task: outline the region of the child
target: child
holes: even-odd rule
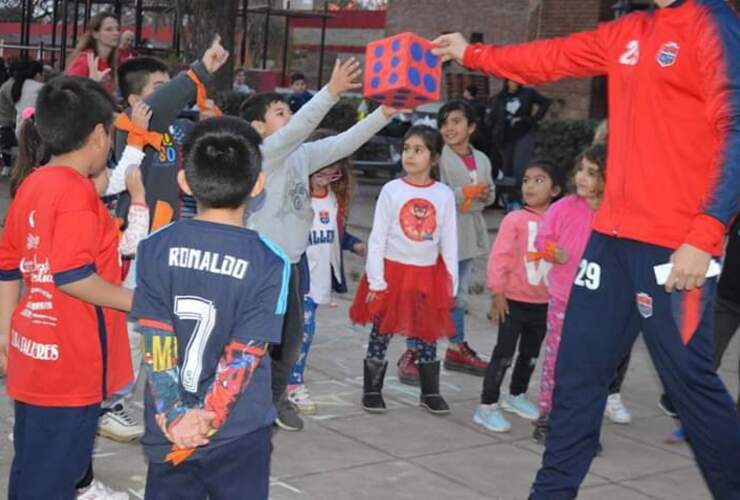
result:
[[[485,372],[487,365],[465,341],[464,320],[473,268],[474,259],[486,253],[490,247],[487,227],[482,214],[483,209],[494,201],[495,196],[490,163],[486,155],[472,147],[470,141],[476,130],[475,113],[465,101],[451,101],[440,108],[437,118],[439,128],[445,142],[440,159],[441,181],[453,190],[457,207],[458,268],[459,286],[452,315],[456,333],[449,341],[443,366],[448,370],[464,372],[482,376]],[[418,384],[418,371],[415,363],[416,351],[408,340],[407,348],[398,363],[399,380],[406,383]]]
[[[8,345],[9,368],[7,382],[8,395],[15,400],[14,457],[9,484],[9,498],[71,498],[90,461],[101,401],[131,381],[131,364],[123,312],[131,309],[131,290],[122,289],[118,230],[87,177],[104,170],[110,149],[110,131],[113,119],[113,104],[107,92],[93,80],[62,76],[46,84],[39,93],[35,117],[38,133],[50,157],[47,165],[27,177],[17,192],[8,213],[0,247],[0,344]],[[24,281],[24,295],[19,300],[22,277]]]
[[[555,367],[566,307],[574,279],[586,280],[590,279],[583,270],[577,275],[579,264],[591,231],[592,222],[603,196],[606,172],[606,147],[602,144],[595,144],[583,153],[575,170],[573,181],[575,192],[552,205],[545,215],[535,243],[537,251],[547,254],[545,258],[554,264],[549,274],[549,299],[547,317],[547,333],[539,396],[539,415],[533,435],[536,442],[543,443],[546,435],[548,416],[552,407],[552,399],[555,382]],[[620,385],[613,382],[609,399],[614,418],[627,414],[621,423],[625,423],[631,417],[622,404],[619,391],[612,390]],[[626,369],[628,357],[620,368]],[[616,410],[617,404],[621,409],[621,413]]]
[[[525,208],[510,212],[503,219],[488,262],[488,283],[493,295],[490,317],[499,325],[498,339],[485,375],[480,405],[474,415],[474,422],[494,432],[509,432],[511,425],[500,410],[505,410],[534,421],[538,415],[536,406],[527,399],[526,394],[546,330],[548,274],[552,265],[536,252],[534,244],[545,212],[553,201],[562,194],[562,174],[557,166],[547,161],[535,161],[524,170],[522,192]],[[518,344],[518,353],[511,380],[510,393],[499,404],[501,384],[517,350]]]
[[[250,208],[247,226],[272,240],[285,251],[292,263],[290,289],[281,345],[271,352],[273,395],[278,413],[276,424],[284,430],[299,431],[303,428],[303,421],[287,398],[286,389],[289,377],[299,356],[303,327],[303,296],[308,292],[305,271],[301,272],[300,263],[307,248],[313,216],[309,192],[309,176],[319,170],[349,156],[389,123],[396,110],[383,106],[344,133],[306,144],[304,142],[343,93],[359,87],[359,65],[351,58],[342,64],[337,60],[329,83],[320,91],[293,117],[287,104],[279,93],[263,93],[252,96],[243,104],[242,117],[254,127],[264,139],[262,149],[266,179],[265,197],[261,200],[263,206]]]
[[[311,399],[303,380],[303,375],[307,362],[307,357],[314,337],[316,325],[316,311],[318,306],[330,304],[332,291],[344,294],[347,290],[343,261],[343,250],[348,250],[362,256],[366,254],[366,247],[361,241],[346,230],[351,194],[352,177],[351,172],[352,165],[350,159],[343,159],[310,175],[309,180],[312,199],[311,204],[314,214],[313,224],[306,253],[310,279],[309,291],[304,298],[304,330],[300,356],[294,367],[289,380],[287,390],[289,400],[305,415],[315,414],[317,410],[315,402]],[[316,140],[334,135],[331,131],[319,129],[308,140]]]
[[[291,89],[292,93],[288,101],[289,106],[292,113],[297,113],[300,108],[308,102],[313,96],[307,89],[306,77],[301,73],[294,73],[291,77]]]
[[[349,313],[353,323],[365,324],[373,321],[364,368],[363,408],[369,412],[385,412],[386,406],[381,392],[387,364],[385,356],[392,335],[397,334],[413,339],[419,348],[417,357],[421,389],[420,405],[433,414],[448,414],[449,407],[439,392],[439,361],[435,361],[437,340],[455,334],[450,312],[458,282],[457,236],[454,195],[449,187],[432,179],[431,171],[439,162],[444,140],[437,130],[425,125],[416,125],[407,130],[402,142],[402,164],[407,176],[387,183],[383,188],[377,201],[368,248],[366,270]]]
[[[170,81],[167,65],[159,59],[148,57],[138,57],[130,59],[121,65],[118,71],[118,79],[122,97],[127,108],[116,120],[116,134],[114,138],[114,149],[116,160],[120,159],[126,145],[131,143],[129,135],[133,135],[143,149],[144,157],[140,165],[151,215],[151,229],[154,230],[182,217],[194,215],[194,204],[189,204],[179,189],[176,179],[177,171],[182,165],[182,146],[185,137],[193,125],[192,121],[177,118],[188,104],[200,97],[199,101],[205,99],[205,86],[228,58],[228,52],[220,45],[220,39],[217,35],[212,44],[205,52],[201,60],[192,64],[190,70],[181,73]],[[126,119],[134,105],[142,100],[150,105],[152,113],[150,126],[151,132],[130,123]],[[123,199],[118,213],[124,214],[127,207],[127,200]]]
[[[142,335],[148,383],[145,400],[146,433],[142,441],[149,461],[145,497],[154,500],[162,498],[241,498],[268,499],[270,439],[274,411],[270,395],[270,358],[266,355],[269,344],[279,340],[286,299],[289,267],[286,259],[275,245],[242,226],[248,197],[255,198],[264,187],[258,138],[250,126],[238,118],[224,117],[200,121],[184,144],[185,168],[177,177],[183,191],[194,196],[199,209],[196,218],[167,226],[140,243],[136,266],[137,283],[132,314]]]

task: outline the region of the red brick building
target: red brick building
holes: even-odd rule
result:
[[[431,39],[442,33],[458,31],[474,40],[481,40],[485,43],[507,44],[566,35],[579,31],[595,28],[599,22],[613,19],[615,0],[468,0],[462,1],[436,0],[390,0],[386,17],[386,34],[390,35],[406,31],[412,31]],[[569,79],[539,87],[542,92],[556,100],[550,115],[569,118],[603,117],[605,112],[605,82],[602,77],[591,80],[582,80]],[[473,81],[474,77],[456,65],[450,65],[450,71],[457,74],[446,74],[446,85],[448,96],[457,96],[468,81]],[[494,94],[500,89],[500,81],[483,78],[475,82],[482,88]],[[631,0],[632,5],[649,5],[653,0]],[[729,0],[740,6],[740,0]]]

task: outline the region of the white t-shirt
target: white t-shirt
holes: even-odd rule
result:
[[[306,252],[309,266],[310,284],[308,296],[317,304],[327,304],[331,303],[332,285],[331,277],[333,272],[338,281],[342,278],[338,275],[340,267],[340,245],[337,220],[338,210],[337,200],[330,190],[327,195],[322,197],[312,196],[311,203],[314,214],[312,226],[309,235],[309,242]]]
[[[420,266],[431,266],[435,264],[440,253],[453,282],[452,296],[456,294],[458,278],[456,213],[454,195],[451,189],[444,184],[434,181],[425,186],[415,186],[403,178],[387,182],[381,191],[376,206],[372,230],[369,238],[366,270],[370,289],[378,291],[387,289],[387,284],[384,278],[384,259],[406,264]]]

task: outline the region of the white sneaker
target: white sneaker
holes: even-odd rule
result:
[[[144,426],[138,423],[134,417],[130,415],[120,402],[103,414],[99,420],[97,433],[102,436],[120,442],[128,442],[140,438],[144,433]]]
[[[305,385],[301,384],[302,385],[289,386],[287,392],[288,398],[298,409],[301,414],[306,415],[313,415],[317,413],[317,405],[311,398],[308,390]]]
[[[613,423],[620,424],[628,424],[632,422],[632,416],[623,404],[620,393],[610,394],[608,398],[605,410],[605,414]]]
[[[11,173],[11,168],[6,166],[3,166],[1,170],[0,168],[0,176],[5,177],[9,176]]]
[[[92,483],[88,487],[83,490],[78,490],[76,500],[130,500],[128,493],[115,491],[108,487],[100,481],[95,478]]]

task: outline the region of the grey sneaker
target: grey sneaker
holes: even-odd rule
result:
[[[300,431],[304,428],[304,423],[293,403],[292,404],[285,393],[276,405],[277,415],[275,422],[280,428],[287,431],[296,432]]]

